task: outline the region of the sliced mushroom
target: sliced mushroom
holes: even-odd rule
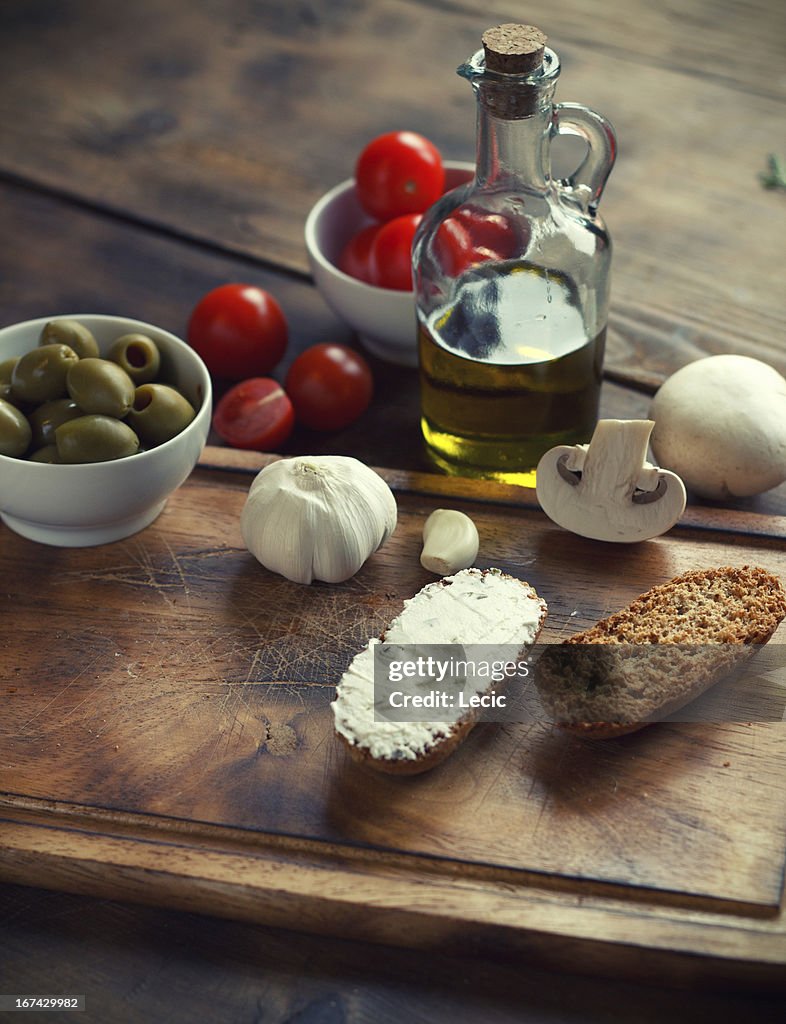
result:
[[[686,492],[682,480],[674,473],[657,468],[646,461],[648,445],[654,422],[650,420],[609,420],[599,420],[589,445],[558,446],[546,452],[537,466],[536,477],[537,496],[543,510],[555,523],[579,535],[598,540],[627,543],[648,539],[666,532],[679,520],[685,510]]]

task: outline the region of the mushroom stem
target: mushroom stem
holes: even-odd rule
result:
[[[622,499],[630,499],[635,490],[654,490],[657,485],[657,470],[646,463],[646,459],[650,436],[654,425],[653,420],[599,420],[585,456],[582,470],[584,488],[590,500],[598,495],[617,495]]]

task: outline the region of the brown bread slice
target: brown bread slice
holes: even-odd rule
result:
[[[548,717],[564,728],[591,738],[608,738],[635,731],[680,709],[717,682],[770,639],[786,614],[786,595],[778,578],[762,568],[746,566],[690,571],[650,590],[623,609],[561,644],[545,651],[535,666],[535,683]],[[597,645],[607,648],[599,653]]]

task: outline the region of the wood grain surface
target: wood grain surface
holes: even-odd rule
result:
[[[639,1024],[662,1024],[665,1020],[704,1024],[736,1024],[745,1019],[774,1024],[782,1019],[783,999],[775,994],[733,991],[729,978],[718,979],[707,989],[669,987],[673,974],[655,972],[651,984],[636,985],[600,976],[559,976],[525,958],[484,960],[475,953],[458,959],[437,948],[430,953],[305,935],[186,912],[173,912],[15,886],[0,888],[0,917],[7,927],[0,930],[0,983],[13,979],[21,990],[34,991],[41,979],[42,965],[28,950],[46,947],[46,975],[51,989],[72,992],[75,976],[86,995],[87,1009],[79,1021],[158,1021],[164,1016],[172,1024],[238,1021],[296,1024],[428,1024],[447,1019],[460,1024],[585,1024],[589,1021],[635,1020]],[[45,1024],[44,1013],[31,1018]]]
[[[786,751],[781,723],[667,724],[602,745],[586,743],[537,723],[480,726],[447,764],[419,779],[381,778],[351,764],[333,733],[329,704],[339,675],[353,654],[431,577],[418,564],[422,523],[438,501],[418,488],[425,478],[393,473],[400,513],[398,530],[354,579],[342,585],[302,587],[265,571],[245,549],[239,534],[239,514],[258,455],[229,454],[230,472],[206,466],[175,494],[154,526],[123,542],[91,549],[48,549],[2,531],[0,545],[5,585],[1,788],[5,822],[0,845],[0,874],[11,880],[158,901],[178,906],[205,871],[217,890],[200,889],[200,900],[214,911],[286,926],[293,911],[307,928],[356,935],[363,907],[383,901],[405,921],[414,913],[413,885],[427,901],[405,931],[407,944],[428,943],[445,924],[445,907],[428,888],[440,889],[455,915],[457,892],[478,935],[505,919],[511,936],[524,935],[513,910],[535,888],[569,904],[549,911],[553,928],[590,945],[584,899],[633,900],[646,934],[644,906],[744,921],[766,929],[770,959],[786,956],[786,936],[776,937],[786,857],[786,812],[781,795]],[[786,575],[786,542],[687,527],[654,542],[614,551],[560,531],[538,511],[515,504],[516,488],[504,488],[510,503],[491,500],[461,480],[450,481],[452,504],[473,514],[481,534],[480,566],[495,565],[534,584],[551,607],[544,640],[557,640],[620,607],[646,588],[689,568],[755,562]],[[292,887],[286,906],[270,896],[274,877]],[[749,937],[734,953],[761,956],[761,946]],[[365,884],[343,892],[345,872],[365,876]],[[323,904],[338,899],[344,911],[325,918]],[[383,917],[377,927],[394,940],[399,931]],[[148,874],[165,857],[166,883]],[[145,865],[145,893],[130,879]],[[213,467],[223,461],[222,449],[206,453]]]

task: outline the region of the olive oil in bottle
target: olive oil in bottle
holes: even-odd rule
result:
[[[463,284],[454,303],[431,314],[419,327],[422,432],[432,459],[447,472],[487,477],[534,486],[534,469],[542,453],[556,445],[589,441],[597,418],[606,328],[588,338],[575,291],[564,275],[520,262],[481,266]]]
[[[546,45],[545,35],[531,25],[498,25],[483,34],[483,46],[458,71],[471,84],[477,99],[475,180],[447,193],[424,214],[413,244],[413,269],[419,338],[421,426],[427,453],[440,468],[453,474],[486,477],[533,486],[540,456],[556,445],[589,442],[597,420],[610,286],[611,239],[596,211],[617,150],[613,128],[603,116],[579,104],[552,102],[561,66],[557,54]],[[552,177],[550,143],[562,134],[583,137],[588,149],[579,167],[566,178]]]

